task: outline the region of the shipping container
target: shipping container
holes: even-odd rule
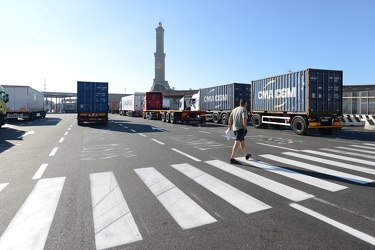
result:
[[[38,118],[44,118],[46,115],[46,111],[44,97],[43,93],[40,92],[33,88],[29,86],[5,85],[3,85],[4,90],[9,96],[9,103],[7,103],[7,119],[11,120],[12,119],[17,119],[19,118],[32,120]]]
[[[119,114],[119,106],[120,100],[110,100],[109,103],[109,113],[115,114]]]
[[[126,115],[131,117],[134,116],[142,116],[142,103],[146,93],[142,92],[135,92],[135,93],[121,98],[121,102],[120,115]]]
[[[232,110],[240,105],[240,100],[247,100],[247,110],[250,111],[250,97],[251,85],[244,83],[232,83],[223,85],[200,89],[197,94],[193,95],[192,100],[191,110],[200,110],[206,112],[206,121],[212,121],[216,123],[220,123],[227,124],[229,116]]]
[[[77,81],[77,109],[78,115],[77,117],[79,126],[85,123],[97,123],[108,124],[108,82],[91,82]]]
[[[292,126],[293,130],[298,134],[304,134],[313,132],[311,129],[319,128],[322,133],[328,134],[341,129],[338,119],[342,114],[342,98],[343,72],[338,70],[310,69],[257,80],[251,82],[252,93],[251,102],[251,109],[253,126],[257,128],[261,127],[265,128],[268,124]]]

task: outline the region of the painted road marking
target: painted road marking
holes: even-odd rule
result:
[[[375,160],[375,156],[369,155],[360,154],[357,152],[358,153],[352,152],[351,152],[339,150],[327,148],[320,148],[320,150],[321,150],[337,153],[341,154],[352,155],[358,157],[364,158],[371,159]]]
[[[135,133],[136,131],[132,129],[130,129],[131,131]]]
[[[373,151],[374,147],[369,146],[355,145],[350,145],[353,147],[355,147],[367,149],[372,149]]]
[[[43,179],[38,181],[34,188],[20,209],[10,223],[0,239],[0,249],[28,249],[32,250],[43,249],[47,238],[48,234],[57,206],[65,181],[65,177],[58,177],[60,178]]]
[[[34,175],[32,179],[40,179],[48,165],[49,164],[42,164]]]
[[[373,169],[362,167],[350,164],[338,162],[336,161],[328,160],[317,157],[310,156],[296,153],[290,152],[286,152],[282,154],[293,156],[295,157],[313,161],[321,163],[327,164],[338,167],[357,171],[375,175],[375,170]],[[368,179],[366,180],[362,179],[366,182],[372,182],[375,180]],[[357,176],[353,176],[349,178],[356,177]]]
[[[359,163],[367,165],[374,166],[374,161],[363,160],[361,159],[349,157],[344,156],[340,156],[335,154],[326,153],[312,150],[302,150],[302,152],[311,153],[309,154],[314,154],[322,156],[330,157],[331,158],[343,160],[353,162]],[[375,174],[375,171],[374,172]]]
[[[200,170],[186,163],[182,164],[170,165],[174,168],[196,182],[204,187],[218,196],[247,214],[271,208],[272,207],[245,193],[230,185]]]
[[[22,138],[26,136],[31,134],[35,134],[35,131],[29,131],[24,134],[16,138],[19,138],[17,139]]]
[[[334,220],[327,217],[314,211],[295,203],[294,204],[290,204],[290,206],[302,212],[318,219],[335,227],[358,238],[371,244],[375,246],[375,238],[369,235],[359,231],[346,225]]]
[[[143,168],[134,170],[142,180],[145,184],[161,203],[174,219],[178,223],[182,229],[188,229],[201,226],[213,223],[217,221],[189,197],[185,194],[171,182],[167,179],[154,168],[150,167],[151,168]]]
[[[62,137],[59,141],[59,143],[62,143],[64,141],[65,137]]]
[[[298,201],[306,200],[307,199],[315,197],[310,194],[304,192],[283,184],[277,182],[261,176],[224,162],[219,160],[212,160],[210,161],[206,161],[206,163],[245,180],[261,187],[270,191],[286,198],[297,202]]]
[[[278,148],[285,149],[291,151],[301,151],[299,150],[293,149],[279,146],[267,144],[261,143],[255,143],[257,144],[266,146]]]
[[[211,134],[211,132],[205,131],[198,131],[202,133]]]
[[[242,157],[243,158],[235,158],[238,160],[246,164],[248,164],[267,171],[287,177],[307,184],[333,192],[339,191],[347,188],[347,187],[317,178],[307,175],[294,171],[284,168],[266,163],[252,159],[248,160]],[[280,158],[282,157],[273,156],[273,155],[266,154],[258,156],[273,160]],[[278,160],[282,162],[284,161]]]
[[[171,148],[172,150],[185,156],[189,158],[194,160],[195,161],[200,162],[201,160],[194,157],[185,153],[174,148]]]
[[[151,139],[151,140],[156,142],[162,145],[166,144],[155,139]]]
[[[55,147],[51,152],[49,155],[50,156],[54,156],[56,153],[58,149],[58,147]]]
[[[64,134],[65,136],[70,132],[65,132]]]
[[[90,181],[92,201],[93,215],[95,231],[95,240],[97,249],[101,249],[108,248],[137,241],[142,240],[142,237],[126,202],[113,173],[111,172],[100,173],[90,174]]]
[[[9,184],[7,183],[0,183],[0,192]]]
[[[146,137],[148,136],[142,133],[137,133],[140,135],[144,137]]]
[[[375,154],[375,151],[373,150],[370,151],[370,150],[357,149],[348,147],[335,147],[335,148],[348,150],[358,152],[364,153]]]

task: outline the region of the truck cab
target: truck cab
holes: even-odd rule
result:
[[[199,98],[200,94],[199,92],[193,95],[192,96],[190,100],[190,104],[192,112],[193,111],[199,111],[200,109],[200,102]]]
[[[6,118],[6,103],[9,102],[9,95],[5,93],[5,92],[4,88],[0,85],[0,127],[5,124]]]
[[[185,96],[180,99],[179,110],[191,110],[191,102],[192,96],[188,95],[186,96]]]

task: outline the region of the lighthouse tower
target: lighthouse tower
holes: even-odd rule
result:
[[[170,90],[170,85],[169,87],[168,81],[165,81],[165,58],[166,54],[164,52],[164,30],[160,21],[159,25],[156,29],[156,52],[154,53],[155,59],[155,77],[153,81],[153,84],[151,88],[151,91],[165,91]]]

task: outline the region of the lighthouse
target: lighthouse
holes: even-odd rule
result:
[[[157,28],[156,29],[156,52],[154,53],[155,61],[155,77],[153,81],[153,84],[151,88],[151,91],[166,91],[170,90],[170,85],[169,87],[168,81],[165,81],[165,58],[166,54],[164,52],[164,30],[160,21],[159,24]]]

